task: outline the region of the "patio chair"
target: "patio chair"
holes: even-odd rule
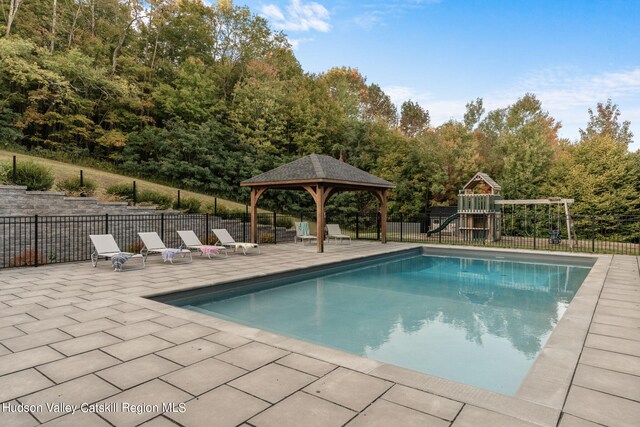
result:
[[[228,255],[227,250],[225,246],[203,245],[197,236],[192,230],[185,230],[183,231],[176,231],[179,235],[183,242],[181,248],[185,247],[186,248],[192,250],[194,249],[199,251],[201,255],[206,254],[209,259],[211,259],[211,255],[217,255],[220,251],[224,251],[226,257]]]
[[[332,237],[334,238],[336,242],[341,241],[345,239],[349,239],[349,244],[351,241],[351,237],[348,235],[342,233],[340,228],[338,224],[328,224],[326,225],[327,233],[327,241],[329,242]]]
[[[112,234],[104,234],[100,235],[89,235],[90,239],[94,247],[94,250],[91,254],[91,259],[93,267],[97,267],[98,258],[104,258],[111,261],[115,271],[121,272],[123,264],[130,258],[140,258],[142,262],[142,268],[145,268],[145,258],[140,254],[136,254],[128,252],[124,252],[120,250]]]
[[[297,242],[299,238],[305,245],[305,241],[317,240],[317,236],[314,236],[310,234],[309,226],[308,222],[295,222],[296,235],[294,239],[294,243],[298,243]]]
[[[156,232],[139,232],[138,234],[144,245],[140,252],[146,261],[146,259],[149,253],[161,253],[164,261],[170,261],[173,265],[173,256],[179,253],[184,259],[188,253],[189,257],[189,263],[192,262],[192,257],[190,249],[172,248],[167,248],[159,236]]]
[[[258,253],[260,253],[260,249],[258,244],[254,243],[236,242],[226,229],[213,229],[213,231],[216,236],[218,240],[216,243],[226,247],[233,247],[235,253],[240,247],[245,255],[247,255],[247,249],[254,248],[258,249]]]

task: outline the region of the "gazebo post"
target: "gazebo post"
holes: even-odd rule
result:
[[[257,243],[257,203],[260,197],[266,190],[266,188],[251,187],[251,199],[250,222],[250,235],[252,243]]]
[[[317,253],[323,253],[324,249],[324,189],[323,185],[318,184],[316,188],[316,198],[315,196],[317,211]]]

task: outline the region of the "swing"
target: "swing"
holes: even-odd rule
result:
[[[560,231],[560,213],[559,209],[560,203],[559,200],[557,206],[556,212],[557,210],[557,225],[554,227],[552,224],[552,206],[549,202],[549,222],[550,226],[549,235],[549,244],[560,244],[561,240]]]

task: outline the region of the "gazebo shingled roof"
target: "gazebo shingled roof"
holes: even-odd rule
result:
[[[259,198],[268,188],[279,189],[303,189],[309,192],[316,202],[317,212],[317,222],[318,252],[323,252],[324,220],[324,207],[331,196],[339,191],[368,191],[374,194],[379,200],[382,219],[381,224],[381,241],[386,244],[386,224],[387,194],[388,190],[396,186],[392,183],[375,176],[346,163],[326,155],[311,154],[241,182],[241,186],[251,187],[251,236],[252,242],[256,242],[257,204]]]
[[[325,182],[351,184],[387,188],[395,188],[394,184],[332,157],[325,155],[311,154],[246,180],[240,184],[244,186],[253,186],[259,184],[285,185],[302,182]]]

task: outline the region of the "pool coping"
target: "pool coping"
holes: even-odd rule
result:
[[[267,273],[255,273],[236,280],[223,280],[204,285],[181,285],[164,289],[160,292],[148,292],[132,295],[141,298],[145,302],[135,302],[164,313],[285,350],[294,352],[379,378],[502,414],[542,426],[556,426],[570,387],[607,273],[613,256],[596,254],[572,254],[562,253],[563,257],[594,258],[595,263],[533,364],[515,396],[509,396],[360,356],[236,323],[213,316],[167,305],[149,298],[181,291],[192,290],[243,280],[251,280],[271,275]],[[406,251],[421,247],[425,253],[430,248],[483,252],[559,256],[551,251],[473,247],[452,245],[409,244],[405,247],[395,247],[380,256]],[[277,274],[284,274],[307,269],[307,266],[281,269]],[[353,262],[371,257],[371,255],[353,256],[344,262]],[[335,260],[315,263],[317,268],[333,265]]]

